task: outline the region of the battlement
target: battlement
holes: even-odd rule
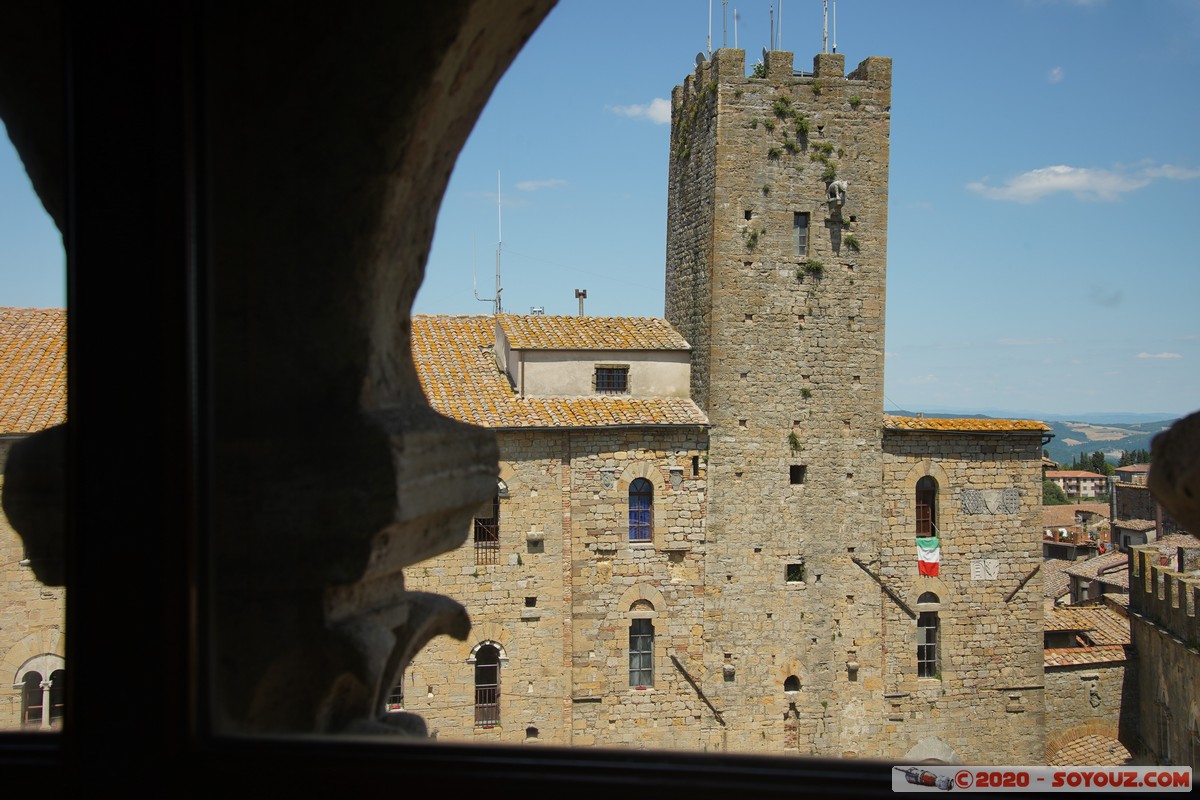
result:
[[[1192,647],[1200,647],[1200,616],[1196,613],[1200,607],[1200,576],[1195,573],[1181,573],[1161,563],[1162,556],[1155,544],[1131,547],[1130,570],[1130,610],[1169,631]],[[1194,563],[1194,553],[1188,558],[1189,550],[1180,555],[1180,563]]]
[[[863,60],[848,76],[845,72],[845,55],[835,53],[820,53],[814,56],[812,73],[797,72],[794,68],[794,53],[786,51],[768,51],[764,63],[765,77],[746,76],[745,50],[722,48],[712,53],[711,58],[698,64],[695,70],[676,91],[687,97],[704,90],[713,80],[722,87],[745,88],[764,85],[778,86],[818,84],[820,91],[831,90],[837,95],[837,87],[841,86],[851,94],[862,97],[864,91],[870,91],[873,102],[884,107],[890,106],[891,98],[892,62],[891,58],[872,56]]]

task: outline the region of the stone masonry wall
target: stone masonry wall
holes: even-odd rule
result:
[[[879,423],[882,407],[890,60],[869,58],[852,76],[844,76],[842,55],[818,55],[813,77],[793,74],[791,53],[769,52],[765,78],[746,77],[743,51],[721,49],[675,90],[669,197],[667,315],[693,346],[694,397],[713,423],[711,447],[709,543],[710,606],[705,634],[708,683],[703,687],[726,719],[728,749],[829,755],[862,755],[878,713],[878,613],[871,581],[849,559],[849,549],[871,554],[878,544],[881,465]],[[842,208],[827,204],[827,177],[849,180],[848,198]],[[792,236],[796,214],[808,214],[808,246],[798,253]],[[785,692],[787,679],[795,677],[799,690]]]
[[[1131,548],[1130,579],[1130,603],[1131,637],[1139,656],[1139,725],[1146,752],[1158,764],[1186,764],[1200,770],[1194,739],[1200,729],[1200,576],[1181,573],[1159,564],[1157,548],[1153,544]]]
[[[18,564],[24,557],[24,548],[20,537],[0,510],[0,730],[21,728],[22,714],[21,690],[14,687],[22,666],[31,659],[46,654],[64,657],[65,589],[61,587],[46,587],[37,580],[30,568]],[[3,470],[12,440],[0,440],[0,491],[3,487]]]
[[[987,436],[887,430],[884,437],[884,542],[880,552],[879,577],[913,611],[911,615],[882,591],[884,692],[888,706],[879,755],[886,758],[904,757],[919,742],[936,740],[949,746],[965,764],[1036,764],[1043,758],[1044,712],[1042,591],[1036,572],[1041,564],[1040,436],[1037,432]],[[915,540],[915,486],[926,474],[937,480],[936,523],[941,549],[940,576],[919,576]],[[918,598],[927,591],[936,594],[940,602],[940,678],[918,678],[916,658],[916,616]]]
[[[1135,743],[1131,740],[1132,726],[1136,721],[1136,662],[1122,662],[1046,668],[1045,763],[1049,763],[1057,751],[1085,735],[1096,734],[1123,741],[1128,747]],[[1129,724],[1122,726],[1123,717],[1129,717]]]
[[[501,474],[510,495],[500,501],[500,564],[476,565],[472,543],[409,571],[413,588],[450,594],[466,606],[475,626],[467,642],[433,641],[404,675],[406,709],[420,713],[441,739],[516,742],[533,740],[557,744],[705,748],[718,741],[712,715],[674,663],[697,674],[701,667],[704,593],[706,453],[704,430],[646,428],[584,431],[500,431]],[[500,725],[488,728],[474,726],[472,649],[487,640],[502,647]],[[630,688],[628,655],[631,612],[634,607],[651,618],[655,633],[653,686]],[[628,541],[628,493],[630,483],[642,476],[654,485],[654,530],[651,544]]]

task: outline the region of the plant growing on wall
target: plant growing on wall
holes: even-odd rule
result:
[[[822,275],[824,270],[824,264],[820,260],[813,258],[808,258],[800,268],[801,278],[804,274],[818,276]]]
[[[767,154],[769,159],[776,160],[780,158],[781,154],[781,150],[776,147],[770,147]]]
[[[837,170],[835,162],[826,162],[825,170],[823,172],[821,176],[821,180],[827,183],[829,183],[837,179]]]
[[[856,253],[861,251],[861,243],[855,234],[850,234],[842,238],[842,243],[850,250]]]
[[[820,96],[823,91],[823,87],[819,80],[814,80],[811,86],[812,91],[815,96]]]
[[[798,452],[801,448],[801,443],[797,433],[794,430],[789,433],[788,442],[790,448],[792,452]]]
[[[849,102],[852,108],[853,109],[857,110],[862,102],[862,97],[855,95],[850,97]]]
[[[811,389],[807,387],[803,387],[801,390],[801,395],[803,399],[812,399],[813,393]]]
[[[776,117],[783,120],[793,116],[794,114],[791,98],[785,95],[779,95],[774,100],[772,104],[772,110]]]
[[[769,119],[765,119],[763,123],[764,126],[768,132],[773,132],[776,125],[774,121]]]
[[[752,251],[756,248],[759,241],[760,236],[766,232],[765,229],[758,230],[752,229],[743,229],[742,234],[747,250]]]

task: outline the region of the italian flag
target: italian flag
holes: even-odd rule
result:
[[[939,575],[939,566],[941,557],[939,539],[935,536],[929,537],[916,537],[918,560],[919,574],[935,577]]]

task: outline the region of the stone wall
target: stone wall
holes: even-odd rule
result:
[[[993,435],[887,431],[884,437],[884,536],[878,569],[880,577],[902,602],[883,594],[883,688],[888,706],[885,749],[880,755],[893,758],[907,754],[906,744],[933,738],[948,745],[966,763],[1039,764],[1043,756],[1043,613],[1041,583],[1036,574],[1041,562],[1040,434],[1027,432]],[[927,474],[937,480],[936,523],[942,553],[938,578],[919,576],[915,540],[915,486]],[[929,591],[940,600],[940,678],[918,678],[916,661],[916,615],[918,598]]]
[[[1135,745],[1137,716],[1136,661],[1120,661],[1065,667],[1047,667],[1045,671],[1045,763],[1050,763],[1056,752],[1083,736],[1096,735],[1120,741],[1129,748]]]
[[[1195,769],[1200,769],[1200,671],[1200,576],[1183,574],[1157,563],[1159,556],[1155,545],[1131,548],[1130,577],[1130,603],[1131,635],[1141,666],[1139,673],[1139,728],[1147,755],[1159,764],[1189,764]]]
[[[498,432],[502,475],[509,497],[500,500],[500,551],[497,565],[476,565],[473,543],[409,570],[410,588],[449,594],[464,603],[475,623],[466,643],[436,639],[418,656],[404,678],[405,708],[420,713],[440,738],[587,745],[616,745],[704,749],[719,741],[717,721],[680,669],[701,678],[704,619],[706,530],[704,523],[707,461],[704,431],[693,429],[646,428],[579,431],[538,430]],[[485,728],[474,725],[472,650],[485,641],[497,642],[502,652],[500,725]],[[630,688],[628,654],[631,614],[651,618],[655,633],[653,686]],[[628,496],[630,483],[641,476],[654,486],[653,538],[649,544],[628,541]]]
[[[19,563],[26,556],[21,538],[0,510],[0,729],[16,729],[22,726],[22,706],[21,689],[16,687],[23,666],[32,659],[46,655],[62,659],[65,655],[65,589],[61,587],[47,587],[37,580],[30,568]],[[0,469],[5,464],[13,439],[0,439]],[[0,470],[0,492],[3,488],[3,474]]]

